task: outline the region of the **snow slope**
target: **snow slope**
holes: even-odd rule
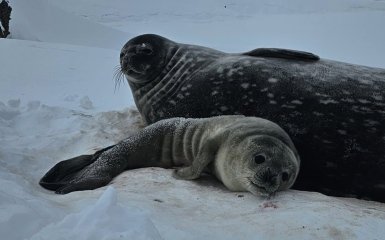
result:
[[[5,53],[0,59],[0,65],[2,68],[2,78],[0,83],[1,91],[1,101],[7,101],[10,99],[21,99],[28,102],[29,101],[38,100],[45,103],[49,103],[54,106],[69,106],[76,109],[93,109],[101,111],[112,110],[117,110],[134,104],[129,88],[125,84],[114,92],[115,85],[113,77],[115,69],[119,64],[119,51],[106,49],[73,45],[19,40],[12,40],[6,39],[1,42],[0,47],[0,51]],[[107,91],[107,95],[102,94]],[[77,102],[82,99],[82,103]]]
[[[118,65],[119,49],[127,38],[145,32],[156,32],[180,41],[206,45],[228,51],[243,51],[262,46],[286,47],[313,51],[325,57],[373,66],[385,67],[383,59],[385,52],[385,34],[382,30],[385,19],[385,1],[356,0],[324,1],[307,0],[235,1],[170,1],[76,0],[33,0],[11,0],[14,10],[11,23],[12,39],[0,40],[0,235],[2,239],[216,239],[382,239],[385,234],[385,204],[360,200],[329,197],[322,194],[292,190],[280,193],[271,199],[259,199],[248,193],[231,193],[215,180],[207,176],[197,181],[179,181],[171,178],[171,170],[152,168],[127,171],[116,178],[110,186],[91,191],[77,192],[61,196],[42,189],[37,183],[43,174],[58,161],[78,155],[93,152],[101,147],[116,143],[138,129],[141,123],[126,83],[114,92],[113,69]]]
[[[31,1],[23,0],[11,0],[11,7],[13,8],[12,15],[12,20],[10,23],[10,28],[13,29],[11,38],[24,39],[36,41],[63,43],[95,47],[116,49],[120,50],[121,46],[125,43],[128,37],[132,37],[132,34],[127,33],[112,29],[86,20],[82,18],[66,12],[51,5],[50,1],[46,0],[35,0]]]
[[[240,52],[249,50],[259,47],[279,47],[304,50],[314,52],[325,58],[377,67],[385,67],[385,62],[383,58],[385,51],[383,47],[385,41],[384,20],[385,0],[379,0],[280,0],[209,0],[169,0],[165,1],[151,0],[106,0],[50,0],[54,4],[85,19],[91,20],[116,29],[136,34],[147,33],[155,33],[164,35],[177,41],[207,46],[230,52]]]

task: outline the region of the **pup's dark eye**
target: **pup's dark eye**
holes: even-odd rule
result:
[[[261,163],[265,162],[265,157],[262,155],[256,155],[254,158],[254,162],[257,164],[263,164]]]
[[[289,178],[289,174],[287,172],[283,172],[281,178],[283,179],[281,180],[285,182],[288,181]]]

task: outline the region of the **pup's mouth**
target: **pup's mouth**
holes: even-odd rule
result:
[[[258,183],[253,182],[253,180],[249,178],[249,180],[252,186],[254,186],[258,191],[260,195],[268,197],[274,193],[275,192],[269,192],[266,188],[266,187],[256,184]]]

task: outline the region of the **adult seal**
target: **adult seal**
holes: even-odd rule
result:
[[[94,189],[106,185],[117,175],[125,170],[143,167],[161,167],[165,168],[180,167],[174,174],[177,178],[186,179],[197,179],[204,170],[211,172],[229,189],[235,191],[248,191],[256,195],[270,195],[276,192],[290,188],[293,184],[299,172],[300,158],[291,140],[285,131],[275,124],[267,120],[255,117],[233,116],[221,116],[204,119],[192,119],[176,118],[160,121],[145,128],[141,131],[114,146],[103,149],[92,155],[84,155],[57,163],[41,180],[39,185],[62,194],[80,190]]]
[[[206,117],[219,115],[240,114],[265,118],[276,123],[289,133],[300,154],[302,161],[301,172],[293,188],[305,190],[318,191],[331,195],[365,197],[385,202],[385,70],[322,59],[311,53],[282,49],[260,48],[245,53],[231,54],[204,47],[178,43],[157,35],[147,34],[130,39],[124,46],[120,56],[121,70],[127,79],[137,106],[144,120],[149,124],[166,118],[177,117]]]

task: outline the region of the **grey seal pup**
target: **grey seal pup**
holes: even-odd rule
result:
[[[163,119],[175,117],[190,117],[194,118],[236,114],[261,117],[277,123],[289,134],[298,150],[302,160],[301,171],[293,188],[302,190],[317,191],[331,195],[368,198],[385,202],[385,69],[367,67],[323,59],[311,53],[284,49],[260,48],[245,53],[231,54],[200,46],[178,43],[157,35],[145,34],[129,40],[122,49],[120,56],[121,71],[127,79],[137,106],[144,120],[149,124]]]
[[[119,143],[101,150],[92,155],[84,155],[60,162],[53,167],[40,181],[40,185],[45,188],[63,194],[74,191],[94,189],[106,185],[116,176],[125,170],[146,167],[161,167],[166,168],[179,167],[174,173],[174,177],[189,180],[198,178],[204,170],[216,176],[229,189],[233,191],[248,191],[258,196],[270,195],[276,192],[290,188],[293,184],[299,172],[300,164],[300,159],[295,147],[286,132],[276,124],[262,118],[239,116],[221,116],[210,118],[196,119],[174,118],[160,121],[149,126]]]

